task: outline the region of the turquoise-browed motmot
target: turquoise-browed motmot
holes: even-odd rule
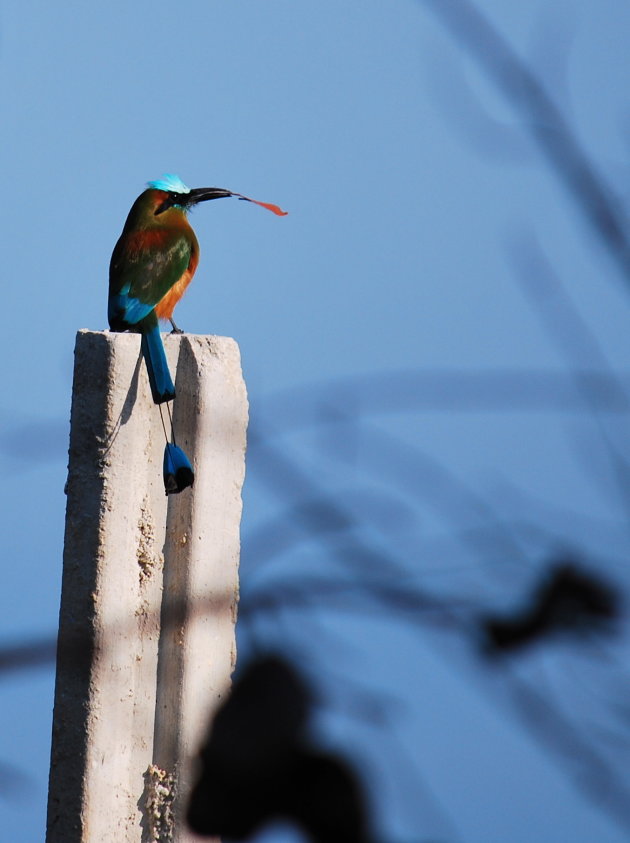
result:
[[[111,331],[139,331],[154,403],[160,404],[174,398],[175,392],[165,355],[158,320],[170,320],[175,331],[172,312],[195,273],[199,258],[199,245],[186,213],[199,202],[233,196],[263,206],[279,215],[286,214],[277,206],[257,201],[225,189],[215,187],[190,189],[176,175],[166,174],[160,179],[149,183],[147,189],[135,200],[114,250],[110,262],[108,315]]]
[[[159,319],[169,320],[176,331],[173,315],[174,308],[194,275],[199,259],[198,241],[187,219],[187,212],[199,202],[233,196],[262,206],[279,215],[286,214],[278,206],[258,201],[221,188],[188,188],[177,175],[166,174],[160,179],[149,183],[147,188],[134,202],[111,258],[109,280],[108,320],[112,331],[133,331],[141,333],[141,346],[147,369],[153,400],[158,405],[175,398],[175,389],[169,370],[159,328]],[[193,484],[194,476],[188,457],[174,442],[167,442],[164,458],[164,481],[167,494],[179,492]]]

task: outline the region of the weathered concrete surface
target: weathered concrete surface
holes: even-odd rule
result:
[[[244,435],[246,398],[239,362],[231,347],[207,337],[208,348],[201,355],[198,348],[183,341],[178,365],[196,374],[190,380],[197,385],[195,391],[178,391],[174,420],[180,446],[195,457],[195,466],[203,453],[203,471],[197,471],[192,501],[179,494],[172,502],[168,512],[165,548],[166,559],[176,562],[165,566],[158,668],[158,689],[155,728],[154,762],[160,769],[177,774],[176,818],[191,787],[191,769],[203,738],[207,734],[209,716],[226,694],[225,677],[231,674],[236,659],[234,633],[238,579],[239,537],[238,528],[241,512],[241,489],[244,477]],[[191,839],[179,821],[175,838],[178,842]]]
[[[180,803],[190,781],[191,759],[207,726],[208,715],[226,693],[235,658],[234,629],[238,584],[239,532],[247,418],[247,403],[236,342],[226,338],[171,334],[164,339],[172,372],[176,372],[175,430],[177,441],[192,460],[196,475],[193,489],[165,498],[162,480],[163,432],[158,409],[152,402],[137,335],[80,331],[76,338],[68,491],[47,832],[47,843],[121,843],[169,839],[170,796],[174,787]],[[156,792],[165,795],[163,816],[157,821]],[[191,840],[176,820],[173,840]]]

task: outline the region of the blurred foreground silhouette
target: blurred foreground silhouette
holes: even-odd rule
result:
[[[317,751],[307,733],[312,698],[300,677],[286,661],[276,656],[267,656],[250,663],[235,683],[230,697],[215,717],[208,740],[201,753],[202,769],[190,801],[187,821],[197,834],[244,840],[272,820],[282,819],[292,821],[312,843],[369,843],[363,798],[354,774],[341,758]]]

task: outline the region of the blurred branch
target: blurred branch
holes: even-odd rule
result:
[[[575,384],[574,374],[598,396],[599,413],[626,414],[629,408],[627,398],[630,374],[623,372],[612,376],[610,372],[593,366],[579,367],[571,376],[546,369],[502,368],[478,370],[445,368],[402,370],[342,378],[322,384],[311,383],[275,394],[272,404],[274,427],[265,431],[265,438],[304,427],[336,422],[339,417],[328,412],[331,405],[346,406],[350,401],[362,418],[379,415],[432,412],[487,413],[557,413],[582,415],[590,411]],[[619,383],[622,383],[624,396],[620,395]]]
[[[392,533],[384,524],[382,534],[385,550],[381,552],[366,538],[375,526],[364,523],[331,496],[325,510],[338,512],[329,524],[345,527],[320,531],[304,519],[298,527],[321,547],[323,566],[316,577],[275,578],[263,587],[244,594],[245,613],[261,614],[300,610],[300,629],[309,615],[331,610],[360,611],[367,617],[391,618],[421,632],[456,633],[448,638],[436,639],[456,646],[457,657],[449,644],[443,654],[448,664],[463,669],[475,643],[475,614],[478,619],[480,602],[444,594],[431,594],[414,582],[412,559],[399,559],[393,549]],[[365,422],[360,428],[363,455],[362,464],[382,482],[387,482],[417,509],[420,504],[434,508],[456,530],[469,517],[479,518],[484,526],[483,542],[466,540],[466,548],[482,563],[487,560],[489,541],[505,562],[534,563],[531,554],[524,551],[512,524],[503,523],[482,495],[462,482],[435,458]],[[587,794],[627,827],[623,802],[628,796],[619,763],[600,751],[597,735],[583,721],[583,715],[573,711],[577,723],[573,724],[551,700],[540,697],[536,711],[518,691],[513,686],[508,699],[520,714],[528,713],[527,725],[544,747],[583,772],[579,782]],[[619,602],[615,593],[599,578],[563,569],[538,591],[528,613],[520,614],[508,629],[510,619],[492,619],[493,624],[505,622],[499,630],[523,642],[548,631],[581,632],[616,631],[606,623],[617,617]],[[300,500],[303,494],[321,503],[326,497],[311,474],[294,465],[287,450],[257,433],[254,464],[268,487],[283,500]],[[312,637],[306,639],[304,663],[316,664],[316,650]],[[344,564],[341,572],[325,566],[325,561],[335,557]],[[611,798],[601,802],[602,782],[611,782]],[[553,734],[555,722],[561,722],[564,732],[561,740]],[[510,686],[511,678],[504,675],[502,680]],[[338,547],[342,536],[348,546]],[[627,404],[623,392],[616,397]]]
[[[517,278],[524,292],[536,307],[536,311],[549,336],[566,359],[577,388],[583,396],[585,404],[589,408],[607,452],[619,493],[618,498],[626,510],[630,513],[630,464],[624,450],[628,441],[624,430],[622,446],[616,446],[601,414],[601,396],[596,385],[591,379],[583,377],[581,366],[595,362],[602,373],[608,374],[610,392],[616,392],[619,403],[630,408],[630,401],[625,383],[617,376],[597,338],[579,312],[572,299],[568,290],[554,271],[536,239],[532,237],[522,237],[513,243],[511,251]]]
[[[602,345],[578,310],[566,286],[552,267],[539,242],[533,234],[521,234],[511,240],[509,252],[521,290],[535,307],[536,313],[544,327],[549,338],[556,346],[570,367],[571,373],[591,412],[598,414],[602,397],[597,384],[592,378],[584,377],[585,369],[594,368],[608,378],[607,385],[610,396],[614,395],[620,406],[630,407],[627,386],[615,371],[606,355]]]
[[[12,645],[0,646],[0,674],[20,670],[46,666],[54,662],[56,654],[56,635],[50,635],[31,641],[27,641]]]
[[[621,613],[620,599],[616,590],[599,576],[576,565],[571,558],[553,564],[533,593],[524,607],[509,615],[487,617],[483,622],[487,655],[496,655],[514,651],[558,633],[575,636],[614,631],[614,622],[619,620]]]
[[[618,265],[628,285],[630,285],[630,241],[627,235],[628,221],[615,194],[584,151],[560,110],[531,69],[517,54],[502,35],[470,0],[422,0],[462,48],[468,53],[527,123],[530,133],[553,170],[570,193],[594,231]]]
[[[512,704],[523,722],[536,737],[564,758],[569,769],[573,771],[575,783],[588,797],[606,811],[626,832],[630,827],[630,803],[628,787],[607,761],[584,736],[578,724],[572,721],[566,712],[553,705],[534,688],[512,675],[509,679],[509,691]]]
[[[574,384],[574,375],[598,396],[598,413],[622,415],[629,412],[628,399],[620,395],[620,385],[626,396],[630,390],[630,373],[626,371],[615,374],[592,366],[578,367],[571,376],[546,369],[503,368],[474,370],[448,368],[402,370],[345,377],[323,383],[310,383],[277,393],[273,397],[274,430],[265,430],[266,438],[301,428],[348,421],[348,413],[330,413],[331,406],[347,407],[350,400],[355,404],[357,416],[434,412],[483,413],[555,413],[583,415],[586,411],[582,394]],[[11,462],[12,472],[18,462],[23,467],[32,463],[31,455],[36,454],[38,466],[47,460],[67,459],[67,423],[56,420],[35,423],[27,419],[12,427],[7,426],[0,436],[0,454]],[[42,439],[54,444],[41,447]]]

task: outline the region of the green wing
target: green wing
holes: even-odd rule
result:
[[[110,263],[109,308],[110,327],[120,329],[127,325],[135,325],[148,314],[182,276],[188,267],[193,247],[189,237],[183,232],[158,229],[149,230],[145,229],[131,234],[123,234],[117,243]]]

